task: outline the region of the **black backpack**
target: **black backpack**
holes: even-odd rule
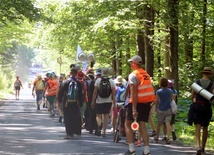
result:
[[[111,95],[112,91],[111,85],[109,79],[110,78],[101,78],[101,80],[98,91],[98,95],[102,98],[107,98]]]

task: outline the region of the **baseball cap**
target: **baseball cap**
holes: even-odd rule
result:
[[[130,60],[129,58],[128,62],[133,62],[137,64],[141,64],[142,62],[142,58],[138,55],[133,56]]]

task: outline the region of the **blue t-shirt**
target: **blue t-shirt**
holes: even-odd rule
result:
[[[171,89],[169,88],[161,88],[157,90],[156,93],[159,97],[158,105],[158,109],[162,111],[166,111],[171,108],[171,105],[170,105],[172,98],[172,93],[173,93]]]

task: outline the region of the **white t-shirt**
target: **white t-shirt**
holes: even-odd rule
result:
[[[112,94],[107,98],[102,98],[98,95],[96,99],[96,103],[98,104],[107,103],[111,103],[112,101]],[[101,78],[98,78],[95,82],[94,86],[98,88],[98,92],[99,91],[99,87],[101,80]],[[112,81],[114,80],[110,78],[109,80],[111,85],[111,87],[114,91],[115,89],[116,85],[114,81]]]
[[[131,84],[140,84],[140,83],[136,75],[137,74],[131,73],[130,72],[129,76],[128,80],[129,79],[128,83]]]

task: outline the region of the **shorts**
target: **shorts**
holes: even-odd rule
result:
[[[109,114],[111,109],[112,103],[96,103],[95,106],[95,110],[96,114]]]
[[[15,90],[20,90],[20,86],[15,86]]]
[[[165,122],[169,122],[170,124],[172,115],[171,108],[165,111],[162,111],[158,109],[157,110],[157,116],[156,114],[158,124],[164,124]]]
[[[210,103],[205,104],[201,104],[195,103],[193,105],[193,111],[194,109],[193,116],[193,120],[194,124],[199,124],[204,127],[205,127],[209,126],[210,120],[211,122],[212,114],[212,108]]]
[[[43,96],[43,90],[39,91],[36,91],[36,101],[38,101],[42,100]]]
[[[51,104],[53,104],[55,100],[56,96],[46,96],[47,101]]]
[[[136,109],[138,113],[137,121],[139,122],[140,121],[144,122],[148,122],[150,110],[151,106],[150,108],[150,103],[142,104],[144,103],[138,103],[137,105],[137,109]],[[132,104],[128,104],[126,110],[126,119],[129,120],[134,121],[132,109]]]

